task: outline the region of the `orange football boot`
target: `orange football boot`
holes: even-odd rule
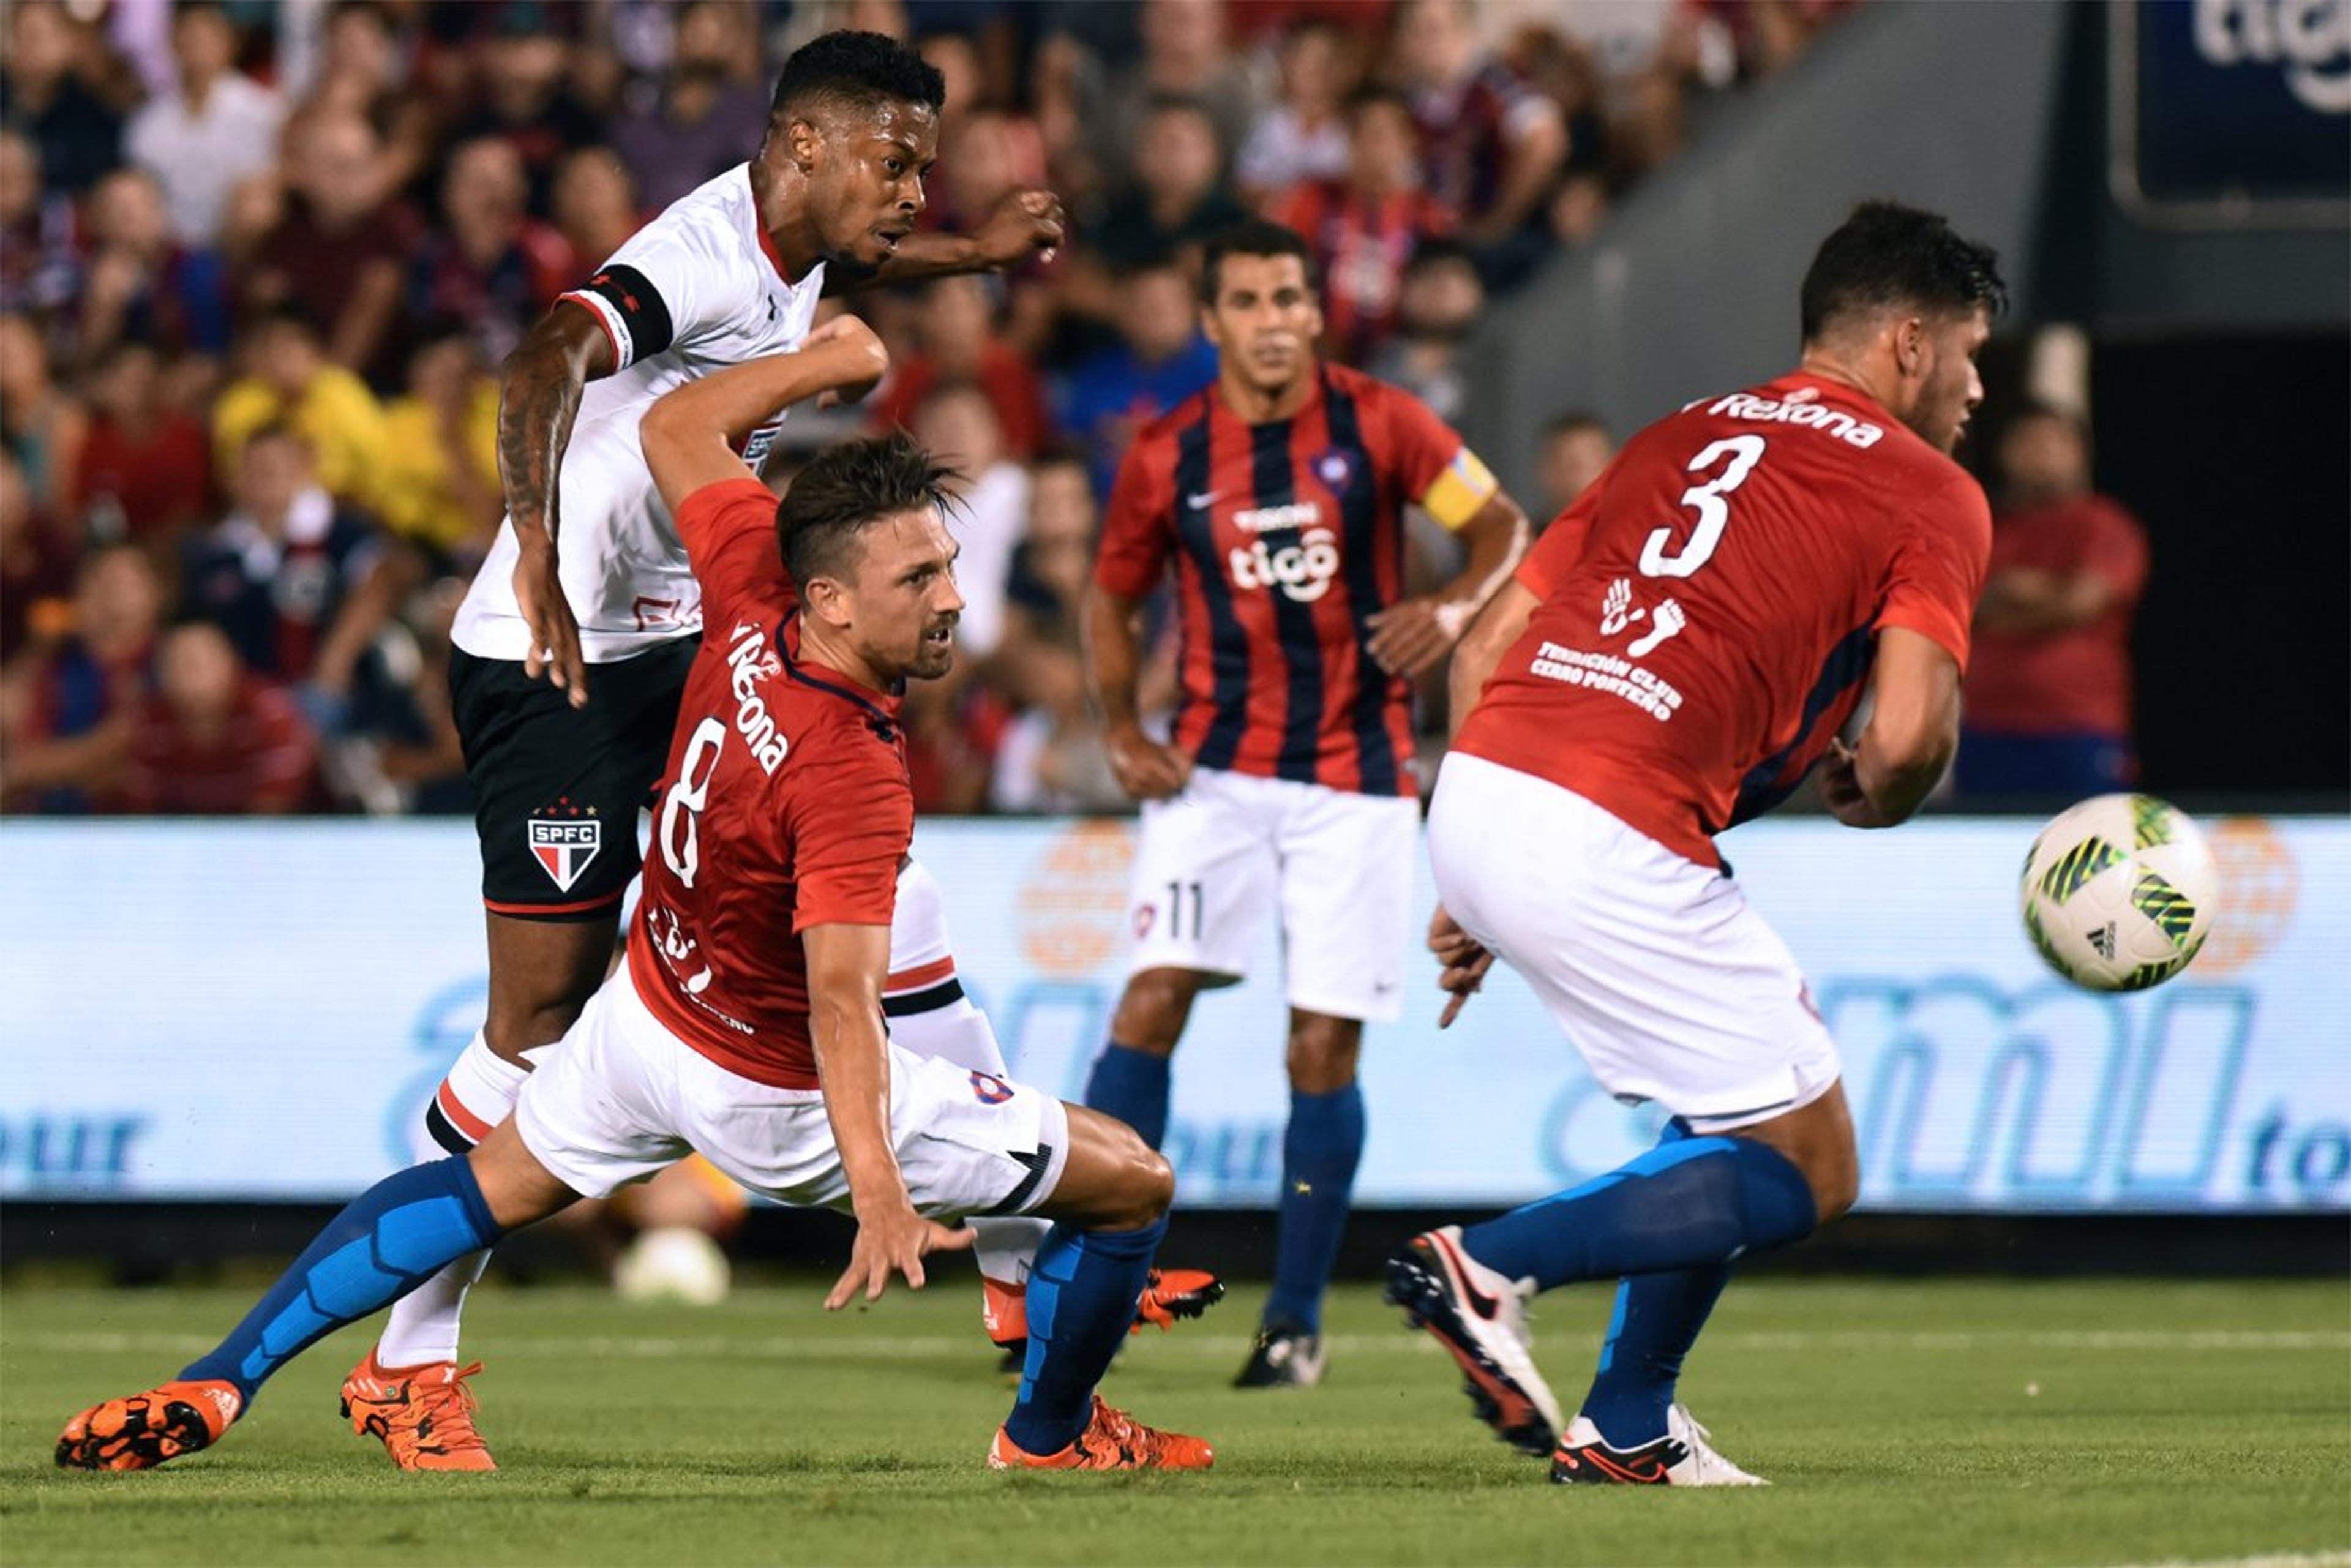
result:
[[[55,1463],[61,1468],[123,1471],[145,1469],[214,1444],[242,1412],[242,1397],[233,1385],[222,1380],[174,1381],[142,1393],[108,1401],[80,1413],[67,1425],[55,1448]]]
[[[374,1436],[382,1442],[397,1468],[404,1470],[489,1471],[497,1468],[473,1420],[475,1399],[465,1380],[484,1370],[479,1361],[460,1368],[453,1360],[402,1368],[382,1367],[372,1348],[345,1381],[341,1393],[340,1412],[350,1420],[355,1433]]]
[[[1227,1288],[1216,1275],[1206,1270],[1152,1269],[1138,1300],[1134,1320],[1129,1333],[1138,1334],[1145,1324],[1155,1324],[1165,1333],[1177,1320],[1196,1318],[1225,1297]]]
[[[1212,1446],[1203,1438],[1151,1428],[1109,1405],[1096,1395],[1089,1425],[1075,1442],[1052,1456],[1035,1456],[1019,1448],[1000,1427],[987,1455],[987,1466],[993,1469],[1108,1470],[1153,1469],[1191,1470],[1211,1469],[1215,1457]]]

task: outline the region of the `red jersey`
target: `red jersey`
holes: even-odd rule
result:
[[[1968,694],[1967,722],[1970,729],[2011,735],[2094,734],[2126,737],[2131,732],[2130,624],[2148,569],[2148,549],[2142,528],[2127,512],[2104,497],[2086,496],[2001,516],[1992,532],[1991,571],[2024,567],[2067,578],[2088,574],[2101,580],[2111,599],[2105,612],[2088,624],[2039,632],[1986,629],[1980,633]]]
[[[705,641],[686,681],[644,871],[637,926],[628,944],[632,980],[651,1010],[685,1044],[737,1074],[775,1087],[820,1088],[809,1021],[810,998],[801,934],[815,925],[891,925],[899,865],[911,842],[914,810],[895,703],[799,657],[799,627],[774,534],[777,500],[761,484],[746,478],[708,486],[687,497],[675,519],[703,594]]]
[[[1455,742],[1457,748],[1562,785],[1691,861],[1719,865],[1711,835],[1769,810],[1790,794],[1851,715],[1865,686],[1878,631],[1896,625],[1933,639],[1966,668],[1970,618],[1984,579],[1991,524],[1983,492],[1963,470],[1853,387],[1801,372],[1749,391],[1696,403],[1641,432],[1532,549],[1518,580],[1542,600],[1522,637],[1504,656]]]
[[[1344,367],[1322,365],[1307,404],[1291,418],[1251,425],[1228,409],[1215,383],[1146,425],[1121,464],[1107,511],[1095,580],[1107,593],[1137,600],[1154,590],[1172,556],[1177,570],[1183,698],[1174,743],[1200,766],[1383,795],[1417,793],[1408,685],[1370,661],[1368,618],[1401,598],[1404,566],[1403,504],[1429,497],[1431,512],[1458,528],[1494,489],[1490,476],[1452,430],[1409,393]]]

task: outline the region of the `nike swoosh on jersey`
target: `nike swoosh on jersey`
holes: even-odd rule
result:
[[[1221,495],[1221,491],[1202,492],[1186,495],[1186,505],[1194,509],[1206,509],[1215,504]]]

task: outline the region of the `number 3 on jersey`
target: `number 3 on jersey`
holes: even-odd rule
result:
[[[726,734],[726,726],[716,717],[706,717],[698,724],[681,759],[678,778],[663,800],[658,836],[664,861],[684,887],[692,889],[699,868],[697,818],[704,808]]]
[[[1651,577],[1689,577],[1704,565],[1718,548],[1729,515],[1726,497],[1744,482],[1765,453],[1766,441],[1760,435],[1743,434],[1717,441],[1700,451],[1687,465],[1687,472],[1704,473],[1727,458],[1727,464],[1716,476],[1685,490],[1678,504],[1697,511],[1697,524],[1680,550],[1668,552],[1675,528],[1660,526],[1648,536],[1638,562],[1641,572]]]

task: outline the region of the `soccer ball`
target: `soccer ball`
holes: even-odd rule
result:
[[[644,1231],[633,1239],[614,1266],[614,1288],[623,1299],[635,1301],[667,1301],[703,1306],[714,1305],[726,1298],[731,1283],[731,1267],[724,1251],[711,1237],[693,1227],[667,1227]]]
[[[2082,801],[2053,820],[2036,838],[2023,867],[2022,908],[2026,933],[2044,960],[2063,977],[2087,989],[2114,992],[2145,989],[2175,976],[2195,956],[2210,931],[2220,888],[2216,864],[2200,831],[2190,818],[2158,798],[2119,792]]]

